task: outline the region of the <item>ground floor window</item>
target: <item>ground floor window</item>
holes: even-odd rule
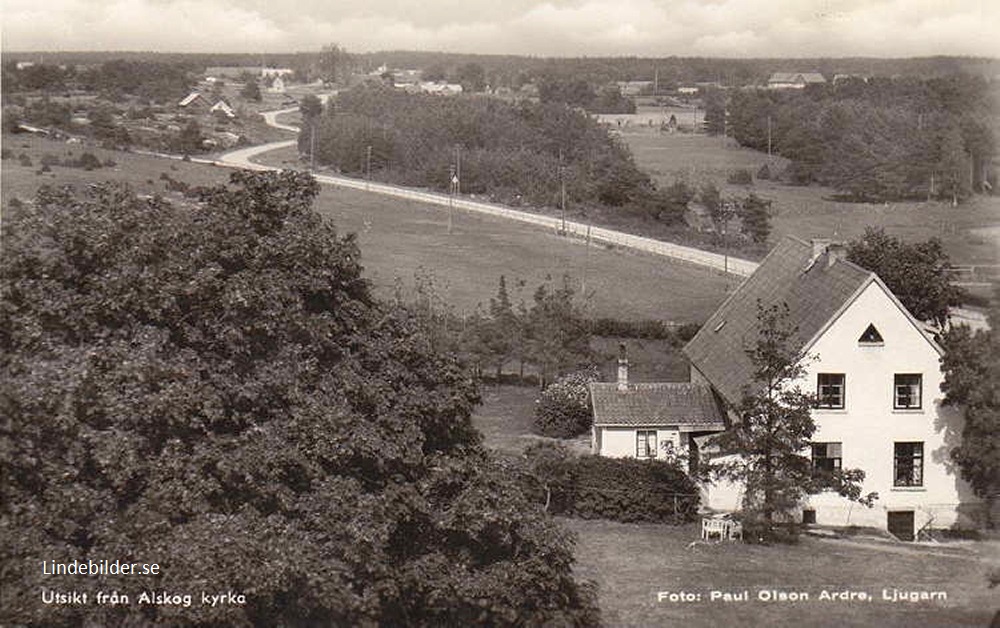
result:
[[[827,472],[831,473],[840,470],[842,466],[842,444],[838,442],[829,442],[825,443],[812,443],[812,459],[813,469],[818,472]]]
[[[636,443],[636,458],[652,458],[656,457],[657,451],[657,434],[656,430],[637,430]]]
[[[895,442],[894,447],[894,486],[901,487],[918,487],[923,485],[923,442]]]

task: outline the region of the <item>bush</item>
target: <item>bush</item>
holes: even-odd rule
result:
[[[590,328],[591,334],[597,336],[623,338],[633,338],[671,340],[674,338],[674,332],[668,324],[660,320],[650,319],[639,321],[631,321],[608,318],[599,318],[590,320]]]
[[[26,167],[32,167],[33,163],[31,159],[27,154],[21,153],[18,158],[20,165]]]
[[[756,177],[759,180],[768,180],[771,178],[771,174],[769,166],[765,162],[758,171]]]
[[[86,170],[91,171],[89,170],[99,169],[102,167],[102,163],[96,156],[89,152],[84,152],[76,162],[77,166]]]
[[[14,154],[12,150],[8,148],[0,149],[0,159],[6,160],[7,159],[13,158]]]
[[[729,174],[727,181],[729,184],[738,185],[753,185],[753,174],[747,169],[739,169]],[[764,167],[766,169],[766,163]]]
[[[595,456],[572,457],[564,446],[542,443],[525,449],[525,471],[521,480],[527,495],[538,501],[544,501],[552,513],[588,519],[599,518],[624,522],[654,522],[680,525],[696,519],[700,499],[698,486],[678,465],[663,461]]]
[[[679,326],[676,332],[679,341],[686,343],[692,339],[697,333],[700,330],[701,324],[697,323],[687,323]]]
[[[598,371],[592,367],[586,370],[564,376],[546,388],[537,401],[534,424],[534,431],[540,435],[558,438],[572,438],[585,432],[590,428],[592,421],[588,384],[598,380]]]

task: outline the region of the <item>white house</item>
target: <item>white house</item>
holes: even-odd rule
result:
[[[822,74],[814,72],[777,72],[772,74],[768,81],[768,89],[802,89],[811,84],[824,84],[826,81]]]
[[[628,378],[628,361],[622,344],[618,367],[618,377],[616,383],[591,383],[589,387],[594,420],[592,430],[592,453],[612,457],[634,457],[643,459],[666,458],[676,454],[691,458],[696,463],[698,450],[694,438],[723,430],[725,426],[720,407],[707,385],[684,382],[654,383],[629,383]]]
[[[230,119],[236,117],[236,111],[224,100],[220,99],[213,105],[209,108],[210,113],[220,113]]]
[[[743,386],[751,380],[752,365],[743,350],[754,342],[758,331],[757,305],[786,304],[797,330],[792,341],[807,355],[801,389],[817,393],[818,405],[813,415],[817,428],[811,450],[813,465],[819,468],[861,468],[866,474],[862,492],[878,492],[875,508],[865,508],[830,492],[811,496],[802,506],[802,521],[830,525],[858,525],[884,528],[903,538],[911,538],[923,528],[973,527],[984,506],[959,475],[948,454],[961,436],[962,417],[960,409],[942,406],[940,347],[875,274],[845,260],[843,247],[824,241],[806,242],[786,236],[767,256],[757,270],[718,308],[683,350],[691,362],[693,384],[709,386],[724,403],[737,405]],[[709,506],[731,510],[735,506],[731,492],[709,489]]]

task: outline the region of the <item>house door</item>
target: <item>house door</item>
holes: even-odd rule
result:
[[[914,521],[915,523],[914,511],[896,511],[888,513],[887,527],[889,532],[898,538],[905,541],[914,541]]]

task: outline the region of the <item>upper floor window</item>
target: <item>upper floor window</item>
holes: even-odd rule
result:
[[[657,434],[656,430],[637,430],[636,435],[636,458],[655,458],[657,453]]]
[[[894,486],[901,487],[916,487],[923,486],[922,472],[923,468],[923,442],[895,442],[894,447]]]
[[[922,374],[896,374],[894,377],[894,409],[921,409],[922,378]]]
[[[844,408],[845,394],[845,375],[841,373],[840,374],[828,373],[818,373],[817,400],[817,405],[821,408],[829,408],[840,409]]]
[[[883,344],[883,338],[878,330],[873,324],[869,324],[869,325],[860,337],[858,341],[861,344]]]

